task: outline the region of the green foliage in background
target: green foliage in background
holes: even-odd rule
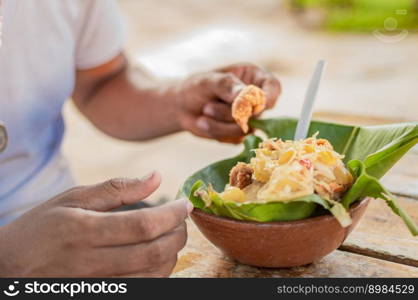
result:
[[[414,30],[418,29],[418,0],[289,0],[292,8],[300,11],[315,10],[322,15],[322,25],[326,28],[337,31],[369,31],[378,30],[389,31],[385,27],[385,22],[390,18],[396,19],[395,30],[401,30],[405,29]],[[401,13],[406,11],[406,15]]]

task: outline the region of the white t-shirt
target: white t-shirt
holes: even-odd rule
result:
[[[0,50],[0,119],[7,128],[9,139],[8,147],[0,156],[0,226],[9,222],[28,209],[70,187],[73,183],[65,162],[60,155],[60,147],[64,129],[61,110],[64,102],[71,96],[74,86],[76,69],[87,69],[103,64],[118,55],[122,48],[124,37],[120,15],[114,0],[2,0],[3,17],[2,36],[3,41]]]

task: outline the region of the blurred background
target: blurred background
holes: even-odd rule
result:
[[[211,69],[223,65],[246,61],[258,64],[275,73],[282,81],[283,93],[276,108],[266,113],[264,117],[287,116],[297,116],[301,107],[307,85],[316,61],[321,58],[327,60],[327,67],[315,109],[315,118],[354,124],[376,124],[405,121],[417,121],[418,103],[418,0],[189,0],[119,0],[121,11],[126,22],[127,34],[126,52],[132,62],[148,70],[162,80],[174,80],[185,77],[192,73]],[[156,203],[173,199],[179,187],[188,175],[211,162],[232,156],[240,151],[241,146],[227,145],[194,137],[185,132],[148,142],[138,143],[122,142],[109,138],[92,127],[69,102],[64,109],[67,129],[64,145],[64,153],[69,160],[78,184],[90,184],[116,177],[140,177],[155,169],[163,174],[163,185],[149,201]]]

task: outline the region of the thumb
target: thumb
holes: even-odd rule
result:
[[[153,193],[159,186],[161,182],[161,177],[158,172],[153,172],[141,179],[118,178],[109,180],[103,183],[85,187],[74,191],[79,195],[73,195],[73,199],[78,199],[76,206],[87,210],[102,211],[108,211],[120,207],[120,206],[132,204],[144,199]]]
[[[235,99],[241,90],[246,86],[238,77],[231,73],[214,73],[209,82],[209,90],[219,99],[228,104],[232,104]]]

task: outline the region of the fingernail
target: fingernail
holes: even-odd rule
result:
[[[206,105],[203,110],[203,113],[208,116],[213,117],[215,114],[215,112],[212,106],[210,106]]]
[[[197,124],[196,122],[197,127],[198,127],[202,130],[206,131],[209,130],[209,125],[207,121],[203,119],[198,119]]]
[[[236,84],[236,86],[235,84],[231,90],[231,94],[234,98],[238,96],[238,94],[247,86],[243,84]]]
[[[146,181],[150,179],[155,175],[156,171],[153,171],[149,173],[140,179],[142,181]]]

